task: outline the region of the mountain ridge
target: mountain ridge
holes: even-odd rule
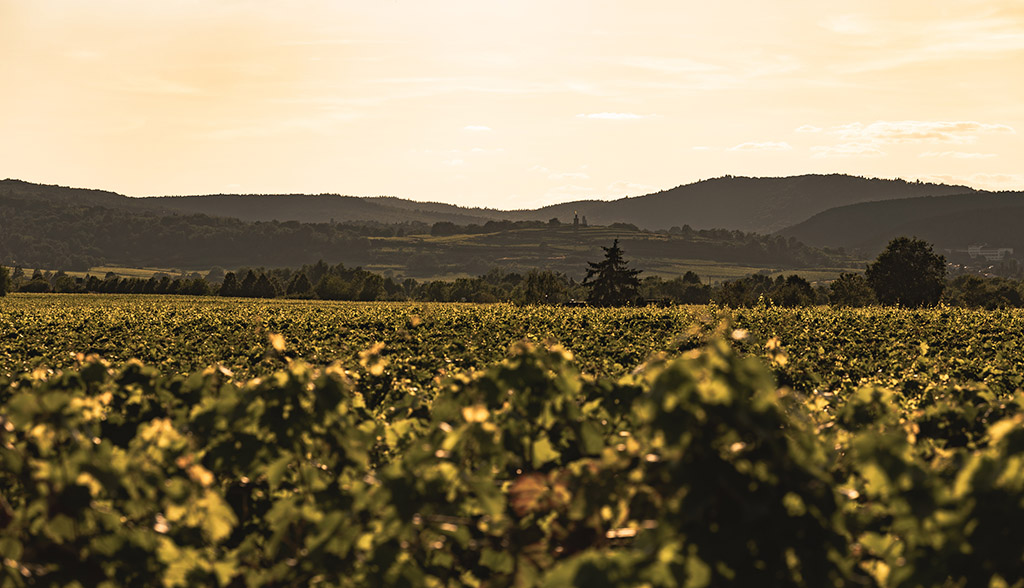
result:
[[[895,236],[914,236],[927,240],[940,249],[952,250],[963,249],[975,244],[983,244],[998,248],[1007,247],[1024,252],[1024,234],[1019,230],[1024,224],[1024,192],[989,192],[900,199],[860,203],[830,209],[776,233],[785,237],[793,237],[806,244],[818,247],[844,248],[870,257],[880,251]]]
[[[17,180],[0,180],[0,189],[18,187],[20,191],[33,190],[52,198],[61,189],[86,197],[94,204],[147,208],[157,213],[200,214],[237,218],[251,222],[270,220],[307,222],[350,221],[387,223],[418,222],[428,223],[447,222],[464,225],[503,220],[548,220],[556,217],[562,222],[571,222],[577,213],[593,224],[629,223],[648,230],[665,230],[686,225],[696,229],[725,228],[747,232],[772,233],[793,226],[833,207],[878,200],[889,200],[917,196],[938,196],[959,193],[988,193],[963,186],[856,177],[842,174],[805,174],[796,176],[768,177],[726,176],[704,180],[648,194],[611,200],[577,200],[531,209],[507,210],[461,206],[440,202],[423,202],[391,196],[364,197],[335,194],[223,194],[172,196],[129,197],[107,191],[34,184]]]

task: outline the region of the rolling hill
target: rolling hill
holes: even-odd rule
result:
[[[632,261],[651,275],[676,276],[691,270],[714,280],[757,272],[803,269],[828,272],[849,267],[849,258],[804,246],[792,239],[720,229],[650,232],[627,225],[577,227],[544,221],[505,221],[467,227],[437,227],[425,223],[373,224],[330,222],[331,206],[342,201],[352,210],[373,210],[381,202],[337,197],[300,196],[250,197],[196,197],[192,199],[135,199],[108,192],[70,189],[6,180],[0,187],[0,265],[85,271],[98,267],[151,267],[205,270],[215,266],[234,268],[242,266],[293,267],[320,261],[366,267],[393,275],[418,277],[477,275],[499,267],[507,270],[550,269],[581,278],[587,261],[600,258],[602,248],[618,238]],[[290,203],[311,203],[323,216],[318,223],[279,220],[257,221],[189,212],[189,203],[197,202],[212,212],[230,212],[249,203],[249,198],[265,215]],[[447,213],[441,205],[427,212]]]
[[[899,236],[915,236],[930,242],[938,249],[956,251],[976,244],[994,248],[1013,248],[1019,252],[1024,252],[1024,192],[1006,192],[1002,193],[977,193],[871,202],[833,208],[818,214],[807,220],[777,232],[780,236],[792,237],[807,244],[820,247],[842,247],[866,257],[875,256],[893,238]]]
[[[609,201],[583,200],[553,205],[537,209],[506,211],[482,208],[466,208],[444,203],[421,202],[393,197],[361,197],[334,195],[220,195],[131,198],[110,192],[43,186],[15,180],[0,180],[0,196],[68,201],[95,206],[145,208],[160,214],[198,214],[235,218],[247,221],[343,222],[347,221],[388,223],[419,222],[430,224],[442,221],[463,225],[484,223],[490,220],[547,220],[558,217],[563,223],[571,222],[576,211],[594,225],[609,225],[617,222],[633,224],[642,229],[661,230],[687,225],[695,229],[722,228],[747,232],[771,233],[799,223],[831,208],[864,202],[973,192],[969,187],[866,178],[834,174],[830,175],[807,175],[777,178],[725,177],[707,180],[652,194]]]
[[[292,194],[288,195],[222,195],[149,197],[141,199],[154,208],[161,208],[183,213],[236,218],[246,221],[293,221],[309,223],[354,221],[393,224],[408,222],[420,222],[431,224],[438,222],[450,222],[461,225],[480,224],[500,218],[496,215],[486,216],[475,214],[476,209],[465,209],[452,205],[425,203],[386,197],[360,197],[329,194],[311,195]]]
[[[574,210],[585,216],[590,224],[630,223],[642,228],[655,230],[687,225],[695,229],[724,228],[748,232],[771,233],[800,222],[828,209],[839,206],[871,201],[974,192],[969,187],[865,178],[838,174],[828,175],[809,175],[775,178],[725,177],[695,183],[648,195],[611,201],[575,201],[522,212],[520,218],[543,220],[553,217],[571,220]]]

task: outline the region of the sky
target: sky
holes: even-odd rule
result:
[[[0,177],[116,191],[131,196],[225,193],[334,193],[363,196],[382,195],[504,209],[527,208],[571,200],[635,196],[722,175],[769,176],[828,173],[935,181],[995,190],[1024,189],[1024,0],[783,0],[779,2],[649,0],[0,0]]]

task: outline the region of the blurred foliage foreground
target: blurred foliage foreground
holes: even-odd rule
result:
[[[76,366],[55,373],[39,369],[0,380],[0,586],[192,586],[536,586],[1024,586],[1024,431],[1020,395],[995,394],[982,384],[930,387],[911,397],[872,384],[838,395],[811,395],[778,386],[772,368],[790,361],[777,339],[768,340],[759,357],[734,351],[748,334],[728,327],[676,357],[655,357],[623,377],[581,375],[570,352],[555,344],[520,343],[498,364],[437,379],[422,387],[387,378],[388,359],[378,344],[359,353],[358,368],[314,367],[286,355],[283,337],[270,335],[268,349],[280,368],[262,377],[239,382],[227,368],[214,367],[188,375],[170,375],[132,360],[115,368],[96,357],[80,356]]]

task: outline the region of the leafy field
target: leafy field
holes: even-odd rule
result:
[[[151,585],[157,577],[166,585],[389,585],[926,586],[1024,585],[1024,443],[1021,384],[1023,313],[940,308],[920,311],[686,307],[606,310],[496,305],[270,302],[160,297],[17,295],[0,300],[0,585]]]

